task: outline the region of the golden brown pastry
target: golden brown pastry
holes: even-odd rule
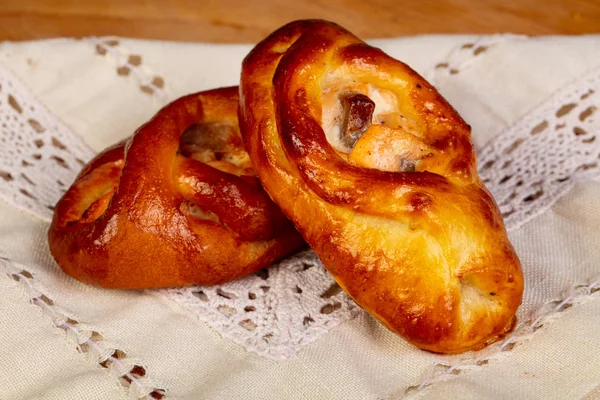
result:
[[[498,339],[512,329],[522,296],[523,280],[519,261],[507,237],[499,209],[477,175],[474,149],[470,139],[470,128],[433,87],[409,67],[368,45],[339,26],[323,21],[299,21],[284,26],[256,46],[243,62],[240,91],[240,124],[249,154],[264,188],[292,221],[338,283],[355,301],[389,328],[420,348],[443,353],[454,353],[479,348]]]
[[[128,140],[104,151],[89,163],[57,204],[49,235],[50,250],[57,262],[66,273],[79,280],[109,288],[139,289],[196,284],[205,285],[218,284],[248,275],[270,264],[303,244],[302,238],[264,191],[255,175],[242,142],[237,123],[238,88],[233,87],[184,96],[166,106]]]

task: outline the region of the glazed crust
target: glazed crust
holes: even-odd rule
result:
[[[252,170],[222,161],[203,163],[180,153],[180,137],[191,125],[227,127],[229,133],[217,144],[226,152],[247,158],[237,123],[238,89],[231,87],[185,96],[164,107],[148,122],[137,130],[131,138],[104,151],[86,165],[72,185],[57,204],[48,236],[52,255],[65,272],[78,280],[108,288],[139,289],[197,284],[206,285],[218,284],[246,276],[270,264],[301,246],[304,240],[262,189]],[[189,210],[194,207],[201,210],[199,217]]]
[[[420,348],[441,353],[455,353],[480,348],[498,339],[512,329],[522,296],[523,280],[519,261],[509,241],[497,206],[477,175],[475,154],[470,135],[470,128],[432,86],[408,66],[371,47],[341,27],[325,21],[308,20],[290,23],[272,34],[254,48],[243,63],[240,91],[240,126],[252,162],[265,189],[292,221],[338,283],[357,303],[389,328]],[[343,93],[361,93],[388,99],[394,113],[382,114],[382,122],[366,131],[353,149],[334,148],[324,127],[332,106]],[[407,172],[390,170],[389,148],[401,148],[413,168]],[[383,124],[390,114],[400,121],[390,129]]]

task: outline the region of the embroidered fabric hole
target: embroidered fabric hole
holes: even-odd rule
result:
[[[166,398],[166,390],[164,386],[157,385],[148,377],[146,368],[136,362],[114,344],[107,340],[98,332],[90,329],[78,320],[68,316],[66,312],[60,309],[51,298],[39,291],[33,275],[22,266],[4,257],[0,257],[0,264],[6,271],[6,276],[10,279],[21,284],[30,302],[41,309],[45,315],[50,317],[54,326],[64,331],[69,338],[74,344],[77,351],[88,356],[91,360],[102,368],[106,368],[111,375],[115,377],[131,399],[139,399],[156,400]]]
[[[507,34],[499,34],[495,35],[487,35],[481,36],[475,40],[464,43],[451,51],[444,60],[436,64],[426,75],[426,79],[433,85],[437,85],[440,79],[461,73],[464,70],[469,68],[469,66],[484,56],[487,51],[494,47],[505,43],[523,40],[527,40],[527,37],[523,35]]]
[[[115,37],[93,37],[89,39],[95,46],[95,50],[98,55],[103,56],[109,55],[117,63],[116,72],[118,76],[125,77],[133,76],[136,80],[139,86],[141,92],[155,97],[163,103],[167,101],[167,95],[165,91],[165,79],[161,76],[153,73],[148,67],[143,64],[143,56],[133,53],[121,46],[119,39]]]

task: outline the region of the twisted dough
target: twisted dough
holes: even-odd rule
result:
[[[303,241],[290,223],[262,189],[252,169],[239,132],[236,112],[238,103],[237,88],[233,87],[185,96],[166,106],[128,140],[104,151],[87,165],[58,203],[49,232],[50,249],[57,262],[66,273],[79,280],[110,288],[151,288],[195,284],[208,285],[221,283],[242,277],[268,265],[302,245]]]
[[[479,348],[497,339],[512,329],[522,296],[523,283],[519,260],[508,240],[499,210],[477,175],[475,154],[470,138],[470,128],[430,84],[406,65],[369,46],[338,25],[322,21],[298,21],[279,29],[254,48],[243,63],[240,91],[240,125],[249,154],[264,188],[292,221],[338,283],[355,301],[389,328],[420,348],[436,352],[453,353]]]

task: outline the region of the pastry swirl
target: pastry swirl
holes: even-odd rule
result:
[[[522,296],[523,280],[519,261],[508,239],[498,207],[477,175],[476,157],[470,136],[470,127],[432,86],[408,66],[365,43],[341,27],[325,21],[308,20],[290,23],[272,34],[256,46],[243,62],[240,90],[240,126],[251,160],[265,189],[291,220],[337,282],[357,303],[389,328],[420,348],[440,353],[453,353],[480,348],[502,336],[512,329]]]

